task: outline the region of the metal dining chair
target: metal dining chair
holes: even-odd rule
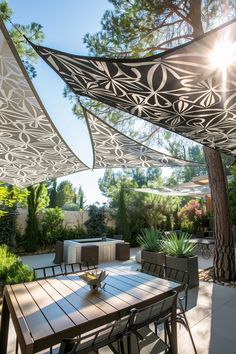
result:
[[[131,312],[130,314],[120,319],[115,321],[110,324],[103,326],[94,331],[91,331],[82,335],[75,339],[64,339],[61,343],[60,348],[58,354],[86,354],[92,351],[98,353],[98,350],[103,347],[108,346],[113,353],[120,354],[124,354],[126,353],[124,345],[123,340],[126,335],[129,336],[129,325],[133,315]],[[116,348],[112,345],[116,342]],[[128,350],[128,354],[132,354],[132,352]]]
[[[158,341],[157,346],[155,349],[155,354],[161,353],[165,350],[169,353],[175,354],[175,353],[169,319],[171,317],[173,310],[174,305],[175,307],[177,294],[175,291],[174,293],[170,295],[164,299],[146,307],[139,309],[133,309],[132,312],[133,313],[132,322],[130,325],[130,331],[135,334],[139,348],[146,336],[146,334],[142,332],[148,327],[150,331],[149,325],[154,322],[156,326],[162,324],[164,324],[165,333],[167,333],[167,339],[164,341],[158,336],[155,330],[156,340]],[[128,343],[128,353],[131,349],[131,336],[127,337]]]
[[[64,272],[61,264],[57,265],[54,265],[42,267],[33,268],[34,275],[34,279],[36,280],[45,279],[50,277],[54,277],[60,275],[64,275]]]
[[[97,266],[95,264],[83,263],[77,262],[75,263],[65,263],[64,265],[65,271],[65,275],[70,274],[81,272],[87,271],[90,270],[97,269]]]
[[[197,354],[196,346],[195,345],[190,328],[188,322],[185,312],[187,310],[188,298],[189,273],[188,272],[165,266],[163,276],[164,278],[172,281],[177,282],[183,285],[183,290],[179,295],[178,293],[177,302],[177,314],[176,319],[178,323],[182,324],[189,334],[195,354]],[[155,330],[157,333],[157,323],[155,323]]]
[[[162,265],[149,262],[145,261],[142,261],[141,263],[141,267],[140,271],[145,273],[159,277],[163,277],[164,275],[164,266]]]

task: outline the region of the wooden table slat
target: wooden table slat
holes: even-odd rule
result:
[[[8,328],[9,324],[9,312],[11,316],[20,344],[22,354],[31,354],[47,348],[51,345],[60,343],[63,338],[68,337],[72,337],[94,329],[115,319],[127,313],[133,307],[139,308],[153,303],[164,298],[169,295],[175,290],[179,291],[182,285],[141,273],[122,269],[118,269],[107,267],[108,275],[104,282],[106,284],[104,289],[92,292],[87,285],[75,274],[64,276],[60,276],[30,283],[14,285],[6,288],[4,299],[4,317],[1,324]],[[0,342],[3,346],[0,349],[0,354],[7,354],[6,349],[8,331],[6,330],[0,332]],[[176,330],[175,309],[172,318],[172,327],[174,338],[175,348],[176,346]]]
[[[140,300],[145,300],[153,296],[153,294],[144,290],[139,288],[139,283],[135,283],[137,284],[137,288],[135,285],[130,284],[127,282],[123,282],[118,275],[111,274],[105,279],[104,283],[107,284],[111,285],[111,286],[116,288],[121,292],[125,292],[135,297]],[[161,293],[159,290],[159,294]]]
[[[113,272],[116,274],[116,279],[119,280],[123,281],[125,283],[137,288],[138,289],[143,290],[149,293],[154,294],[160,294],[163,290],[160,289],[156,282],[151,284],[148,282],[138,281],[138,280],[135,275],[131,273],[129,274],[117,272]],[[167,288],[165,288],[165,292],[167,289],[167,291],[171,289],[171,287]]]
[[[25,320],[27,324],[30,329],[31,334],[34,340],[50,335],[54,333],[51,327],[48,322],[45,318],[40,309],[36,304],[34,300],[30,294],[27,290],[24,284],[17,284],[13,286],[12,285],[12,289],[16,298],[20,308],[24,316]]]
[[[105,288],[96,292],[96,297],[104,301],[115,309],[120,310],[124,308],[125,305],[126,307],[128,303],[122,299],[118,296],[112,294],[108,292],[108,287]],[[135,298],[131,298],[133,299],[137,300]]]
[[[58,305],[48,294],[44,289],[35,282],[30,282],[32,283],[25,283],[26,287],[31,294],[39,308],[40,308],[45,317],[52,328],[54,332],[58,332],[75,326],[73,325],[75,325],[67,315]]]
[[[48,279],[48,282],[62,295],[66,298],[68,302],[78,310],[87,320],[91,320],[103,315],[104,315],[104,312],[90,302],[88,300],[82,293],[73,291],[64,284],[59,280],[64,278],[63,277],[59,277],[56,279]],[[79,290],[79,286],[77,286],[77,290]],[[85,283],[84,286],[86,286]]]
[[[76,325],[80,325],[80,324],[85,322],[87,319],[68,302],[66,298],[63,297],[51,284],[46,281],[48,280],[41,280],[40,282],[42,285],[44,289],[56,302],[60,307]]]
[[[145,285],[146,285],[157,288],[162,291],[167,291],[171,289],[172,288],[176,288],[176,284],[172,281],[162,278],[155,277],[153,281],[153,276],[143,272],[137,271],[133,271],[121,270],[117,268],[118,269],[112,269],[112,272],[124,276],[122,277],[133,279],[133,277],[135,277],[137,282],[143,284],[145,279]],[[108,273],[110,268],[108,268]],[[158,279],[158,284],[157,282]]]
[[[87,298],[89,302],[90,302],[99,308],[105,313],[108,314],[114,312],[114,309],[118,310],[117,309],[116,307],[112,306],[108,303],[100,298],[99,297],[98,295],[104,291],[101,289],[92,292],[88,285],[86,290],[86,288],[81,283],[81,281],[78,276],[74,275],[69,275],[65,281],[65,279],[61,279],[61,281],[69,287],[69,288],[77,293],[79,292],[84,294]],[[78,290],[78,286],[80,287]]]

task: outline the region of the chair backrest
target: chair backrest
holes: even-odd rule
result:
[[[186,312],[187,309],[188,301],[188,292],[189,278],[189,274],[187,271],[179,270],[174,268],[168,267],[164,267],[164,277],[169,280],[172,281],[182,284],[183,284],[183,287],[184,295],[179,294],[178,301],[179,299],[178,303],[182,311],[184,308]]]
[[[183,284],[187,289],[189,282],[189,273],[186,271],[181,270],[165,266],[164,269],[164,276],[166,279],[174,281]]]
[[[65,271],[65,275],[68,274],[80,272],[82,271],[82,267],[81,263],[65,263],[64,265]]]
[[[116,341],[128,331],[130,321],[133,315],[132,313],[124,317],[105,326],[100,327],[99,329],[84,335],[82,335],[78,338],[68,339],[64,339],[61,343],[60,349],[58,354],[84,354],[98,349],[111,343]]]
[[[51,277],[54,277],[59,275],[63,275],[64,273],[63,269],[61,264],[57,265],[56,265],[41,267],[33,268],[34,275],[34,279],[39,280],[39,279],[43,279]]]
[[[164,269],[163,265],[152,263],[146,261],[142,261],[141,266],[141,272],[142,272],[159,277],[163,277],[164,273]]]
[[[88,263],[90,262],[86,262],[80,263],[81,262],[78,262],[74,263],[65,263],[64,265],[65,271],[65,275],[74,273],[83,272],[88,270],[97,269],[97,267],[94,262]]]
[[[174,293],[164,299],[146,307],[136,310],[132,310],[134,313],[133,321],[131,327],[131,331],[133,329],[132,328],[137,329],[141,328],[153,322],[154,321],[160,321],[167,319],[171,315],[176,299],[177,295],[175,291]]]

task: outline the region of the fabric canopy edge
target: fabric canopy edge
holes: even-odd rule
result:
[[[73,151],[67,144],[55,125],[47,111],[38,94],[32,82],[29,77],[27,72],[21,60],[13,42],[7,30],[3,20],[2,19],[0,15],[0,29],[3,33],[6,40],[14,56],[14,57],[18,64],[23,74],[25,79],[29,85],[39,104],[43,112],[50,122],[55,131],[58,135],[67,148],[71,153],[78,161],[79,162],[85,166],[84,170],[90,169],[90,167],[83,162]]]
[[[74,57],[80,59],[88,59],[92,61],[116,62],[118,63],[122,62],[127,63],[135,63],[142,62],[143,60],[147,61],[151,61],[156,59],[160,59],[166,55],[168,55],[177,50],[182,49],[188,45],[192,43],[196,42],[224,28],[231,24],[236,22],[236,17],[231,20],[219,26],[218,26],[211,30],[202,34],[202,35],[178,46],[168,49],[160,53],[149,56],[137,58],[123,58],[105,57],[78,55],[79,54],[68,53],[64,51],[58,50],[56,50],[56,52],[63,55],[65,54],[69,57]],[[43,46],[35,44],[30,40],[26,37],[25,38],[29,43],[41,57],[43,57],[42,55],[38,53],[37,48],[45,48],[46,50],[55,51],[51,47]]]
[[[90,126],[88,120],[87,116],[87,112],[106,125],[115,131],[119,134],[132,141],[139,144],[141,146],[145,148],[147,148],[151,151],[155,153],[163,154],[163,158],[167,158],[173,159],[179,161],[183,161],[188,163],[194,166],[204,166],[205,164],[206,163],[197,162],[189,160],[185,160],[177,157],[172,156],[168,154],[154,149],[141,143],[126,135],[105,121],[104,121],[99,117],[88,109],[86,108],[80,103],[84,113],[85,119],[88,129],[91,141],[93,152],[93,167],[92,167],[94,170],[95,160],[95,152],[93,140]],[[184,165],[182,166],[175,166],[179,168],[185,167]]]

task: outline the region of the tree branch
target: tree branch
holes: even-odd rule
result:
[[[168,7],[169,8],[178,16],[183,20],[191,25],[192,25],[192,23],[190,19],[186,16],[183,15],[178,7],[169,1],[167,0],[165,2]]]

